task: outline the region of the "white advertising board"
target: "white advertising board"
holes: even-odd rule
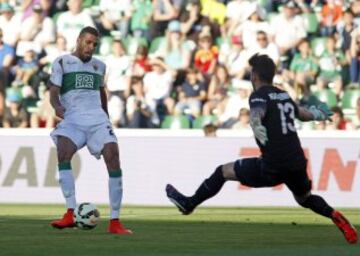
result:
[[[139,131],[119,130],[117,132],[119,142],[124,181],[124,203],[135,205],[171,205],[165,195],[165,185],[171,183],[187,195],[191,195],[202,181],[210,175],[218,165],[244,157],[258,155],[258,149],[250,133],[238,134],[223,132],[216,138],[204,138],[200,132],[190,131],[173,132],[155,131]],[[50,131],[44,130],[38,131],[28,130],[16,131],[3,129],[0,133],[0,203],[63,203],[62,194],[57,182],[57,164],[55,148],[48,135]],[[309,160],[308,171],[313,180],[313,193],[322,195],[331,205],[339,207],[360,207],[359,195],[360,191],[360,135],[356,133],[326,133],[309,133],[301,136],[301,141]],[[215,206],[296,206],[295,201],[285,186],[270,188],[252,189],[242,186],[237,182],[228,182],[217,196],[209,200],[204,204]],[[90,201],[96,203],[108,203],[107,171],[102,160],[97,160],[84,148],[78,153],[72,162],[76,178],[76,193],[78,201]]]

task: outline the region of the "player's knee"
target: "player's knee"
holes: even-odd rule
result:
[[[228,163],[223,165],[222,165],[217,168],[220,168],[223,176],[225,180],[237,180],[234,168],[234,163]]]
[[[119,156],[119,152],[117,143],[110,142],[112,143],[105,144],[101,152],[104,158],[107,159],[111,159],[118,158]]]
[[[311,192],[309,190],[309,192],[305,194],[300,196],[296,195],[294,195],[294,197],[297,203],[301,206],[305,208],[308,208],[308,206],[307,202],[310,196],[311,196]]]
[[[58,160],[60,163],[63,162],[70,162],[72,158],[73,154],[74,153],[71,153],[65,150],[58,150],[57,156],[58,154]]]

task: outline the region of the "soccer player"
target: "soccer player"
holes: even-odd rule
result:
[[[202,183],[193,196],[186,197],[169,184],[166,187],[167,196],[184,215],[190,214],[200,204],[218,193],[226,181],[230,180],[239,181],[243,184],[250,187],[270,187],[285,183],[292,193],[296,201],[303,207],[308,208],[320,215],[330,218],[343,233],[348,243],[356,243],[358,239],[357,231],[341,213],[328,205],[322,197],[311,194],[311,181],[306,173],[307,160],[302,149],[294,124],[294,119],[297,118],[302,121],[319,120],[328,120],[332,114],[326,105],[312,106],[308,109],[302,108],[296,105],[287,92],[271,86],[276,69],[274,62],[266,55],[255,55],[250,58],[249,63],[252,69],[251,78],[254,90],[249,99],[250,109],[250,123],[257,143],[261,151],[261,157],[239,159],[233,162],[220,165],[211,176]]]
[[[52,132],[51,136],[57,147],[59,174],[59,182],[66,202],[67,210],[62,219],[52,221],[51,226],[58,229],[74,227],[73,213],[76,206],[75,189],[75,183],[71,166],[71,159],[76,152],[86,145],[90,153],[98,159],[102,155],[106,164],[109,176],[109,195],[111,212],[108,232],[116,234],[132,234],[130,230],[126,229],[119,220],[119,215],[122,197],[122,171],[120,165],[117,139],[113,131],[108,117],[107,104],[107,99],[104,84],[105,64],[92,56],[98,44],[99,34],[94,27],[84,27],[77,38],[76,50],[72,53],[58,57],[54,62],[49,83],[50,91],[50,101],[58,117],[63,119]]]

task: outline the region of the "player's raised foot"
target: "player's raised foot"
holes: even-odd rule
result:
[[[114,234],[125,235],[130,235],[134,233],[130,230],[125,228],[119,220],[120,219],[111,219],[108,228],[108,233]]]
[[[189,199],[174,188],[171,184],[167,184],[166,188],[166,192],[167,196],[171,202],[175,204],[175,205],[179,210],[182,214],[187,215],[191,214],[194,209],[190,204]]]
[[[72,209],[68,209],[66,213],[64,214],[62,219],[52,221],[50,224],[53,227],[59,229],[67,228],[71,228],[75,226],[74,217],[74,210]]]
[[[353,225],[338,211],[334,211],[332,214],[332,220],[334,223],[340,230],[344,235],[344,236],[348,243],[356,243],[358,240],[358,236],[357,231]]]

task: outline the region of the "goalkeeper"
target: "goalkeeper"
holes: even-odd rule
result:
[[[250,111],[250,122],[257,143],[261,151],[261,157],[248,158],[240,159],[230,163],[220,165],[211,176],[202,183],[193,196],[187,197],[178,192],[172,185],[168,184],[166,188],[167,196],[178,208],[184,215],[189,214],[200,204],[218,193],[227,180],[239,181],[244,185],[251,187],[270,187],[285,183],[293,195],[298,204],[332,220],[344,235],[345,239],[350,243],[356,243],[358,239],[357,231],[339,211],[334,210],[321,196],[311,194],[311,181],[306,173],[307,162],[294,125],[295,117],[301,121],[324,120],[330,120],[332,114],[324,103],[317,106],[312,106],[308,109],[302,108],[296,105],[287,92],[272,86],[272,82],[276,69],[274,62],[266,55],[256,55],[250,58],[249,63],[252,68],[251,79],[254,90],[249,99]]]

